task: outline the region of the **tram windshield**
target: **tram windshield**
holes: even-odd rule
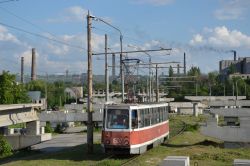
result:
[[[108,110],[107,111],[107,116],[106,127],[109,129],[128,129],[129,127],[129,110],[121,109],[110,109]]]

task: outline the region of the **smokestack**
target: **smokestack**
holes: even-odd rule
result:
[[[36,61],[35,48],[32,48],[32,59],[31,74],[31,81],[36,80],[36,70],[35,72],[36,68]]]
[[[186,55],[184,51],[184,75],[186,75]]]
[[[180,66],[181,65],[177,64],[177,73],[178,77],[180,73]]]
[[[21,82],[23,85],[24,81],[24,57],[21,57]]]
[[[115,79],[115,54],[112,54],[112,81],[116,80]]]
[[[236,61],[237,55],[236,57],[236,52],[237,51],[233,50],[234,56],[234,61]]]

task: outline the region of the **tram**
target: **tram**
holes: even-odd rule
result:
[[[102,142],[102,148],[105,153],[124,154],[139,154],[143,153],[149,149],[161,143],[169,137],[169,131],[168,108],[169,107],[168,103],[152,103],[150,104],[109,104],[105,105],[103,117]]]

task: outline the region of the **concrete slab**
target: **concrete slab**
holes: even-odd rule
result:
[[[168,156],[168,157],[164,159],[162,163],[161,162],[160,166],[190,166],[190,163],[189,156]]]
[[[234,166],[250,166],[250,160],[242,159],[234,159]]]

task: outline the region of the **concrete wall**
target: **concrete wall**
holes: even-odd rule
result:
[[[45,141],[50,140],[52,138],[51,133],[45,133],[47,134],[37,135],[11,135],[5,136],[5,137],[10,145],[12,146],[13,150],[16,150],[25,148],[39,143]]]
[[[221,127],[219,126],[215,126],[209,125],[211,126],[205,126],[207,127],[202,126],[201,129],[201,133],[205,135],[219,139],[224,141],[233,142],[250,142],[250,132],[249,128],[242,128],[238,126],[225,126]]]
[[[185,96],[185,99],[192,101],[210,101],[221,100],[219,101],[228,100],[235,100],[236,98],[236,96]],[[239,101],[240,100],[246,99],[246,96],[239,96],[237,97]]]
[[[194,113],[194,103],[190,102],[170,102],[170,107],[172,112],[175,112],[179,114],[186,114],[193,115]],[[201,114],[203,113],[203,109],[207,107],[207,106],[201,103],[197,103],[195,108],[197,109],[195,110],[197,114]]]
[[[225,101],[209,101],[208,104],[210,107],[218,107],[233,106],[250,106],[250,100],[229,100]]]
[[[80,122],[87,121],[87,113],[77,112],[73,112],[53,111],[43,111],[39,116],[40,121],[44,122],[48,121],[53,122]],[[93,115],[93,121],[102,121],[103,115],[102,113],[98,112],[94,112]]]

